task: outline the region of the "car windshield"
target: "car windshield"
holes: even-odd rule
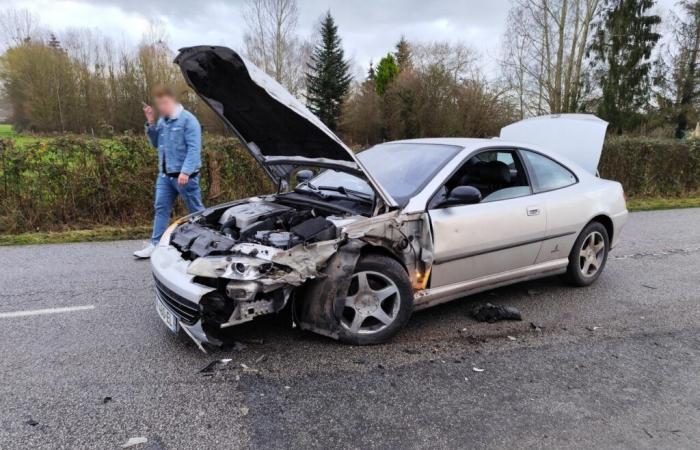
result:
[[[376,180],[401,206],[405,206],[410,198],[419,192],[436,174],[444,165],[458,153],[461,147],[451,145],[416,143],[392,143],[378,145],[358,154],[358,158]],[[341,187],[347,190],[370,195],[374,194],[371,188],[363,179],[349,174],[332,170],[326,170],[311,180],[311,184],[320,189],[324,187],[336,188]]]

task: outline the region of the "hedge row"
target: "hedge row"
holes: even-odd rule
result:
[[[95,139],[82,136],[67,135],[62,137],[35,139],[0,139],[0,235],[32,231],[49,231],[67,229],[87,228],[97,225],[147,225],[152,220],[154,184],[157,172],[157,152],[147,144],[144,136],[124,135],[111,139]],[[207,135],[203,149],[202,186],[205,204],[214,204],[259,193],[272,191],[272,187],[257,164],[234,139]],[[184,212],[183,206],[179,205],[178,215]]]
[[[602,177],[619,181],[623,184],[626,194],[631,197],[680,197],[699,194],[700,190],[700,140],[687,140],[615,137],[606,141],[599,168]]]
[[[111,139],[94,139],[89,137],[68,135],[60,137],[36,139],[0,139],[0,234],[82,228],[98,225],[141,225],[149,223],[152,216],[153,186],[156,174],[156,152],[148,146],[143,136],[124,135]],[[628,197],[678,197],[700,193],[700,142],[620,137],[607,140],[600,166],[601,177],[622,181]],[[270,191],[274,189],[257,164],[233,138],[206,136],[203,153],[202,184],[205,204],[213,204]],[[178,213],[184,212],[181,205]]]

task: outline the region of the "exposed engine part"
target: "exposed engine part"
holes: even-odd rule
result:
[[[292,208],[279,204],[268,202],[251,202],[234,206],[227,209],[221,216],[218,223],[223,226],[235,218],[235,225],[240,231],[245,229],[262,218],[278,213],[291,210]]]
[[[320,241],[332,239],[336,236],[336,228],[333,223],[322,217],[315,217],[315,218],[307,220],[291,228],[291,233],[300,237],[303,242],[307,242]]]
[[[302,239],[290,232],[284,231],[258,231],[255,236],[255,240],[267,245],[285,249],[290,248],[302,242]]]
[[[184,223],[176,228],[172,234],[170,243],[175,247],[188,259],[195,259],[199,257],[213,255],[221,255],[230,251],[232,247],[236,244],[235,240],[207,228],[201,226],[195,223]]]
[[[220,328],[223,329],[253,320],[257,316],[269,314],[281,311],[286,305],[291,292],[291,288],[279,289],[261,297],[257,293],[252,293],[252,286],[248,283],[241,283],[231,282],[227,287],[227,292],[229,296],[234,295],[252,295],[248,300],[234,300],[235,307],[227,322],[220,324]]]
[[[235,282],[229,282],[226,287],[226,293],[228,297],[235,301],[252,301],[259,291],[260,291],[261,285],[255,282],[243,282],[237,281]]]

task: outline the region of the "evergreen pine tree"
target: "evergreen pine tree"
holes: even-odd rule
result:
[[[307,89],[307,106],[332,130],[336,130],[341,110],[342,104],[349,90],[351,79],[348,62],[344,58],[344,53],[336,24],[329,11],[321,22],[321,31],[320,40],[313,50],[306,77]]]
[[[396,77],[399,73],[399,68],[394,57],[390,52],[384,57],[382,58],[377,66],[375,78],[377,93],[383,95],[389,85]]]
[[[635,128],[641,121],[640,110],[648,103],[650,88],[650,72],[652,68],[651,58],[653,49],[660,37],[655,28],[660,22],[660,16],[646,14],[655,4],[655,0],[605,0],[601,21],[598,26],[591,48],[594,64],[598,65],[597,78],[602,91],[602,97],[598,106],[598,115],[609,122],[612,129],[619,133]]]
[[[411,50],[410,45],[403,35],[396,45],[396,50],[394,54],[399,70],[403,72],[411,69],[413,65],[412,60],[412,54]]]
[[[373,63],[374,62],[370,60],[369,67],[366,80],[373,81],[375,80],[376,74],[375,69]]]

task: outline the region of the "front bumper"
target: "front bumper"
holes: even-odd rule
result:
[[[216,289],[202,285],[193,282],[193,276],[187,273],[188,261],[184,260],[176,249],[170,246],[159,245],[152,254],[150,260],[156,288],[156,298],[161,300],[165,305],[178,319],[180,325],[188,335],[201,342],[219,344],[219,342],[214,342],[207,336],[202,328],[200,302],[203,297]]]

